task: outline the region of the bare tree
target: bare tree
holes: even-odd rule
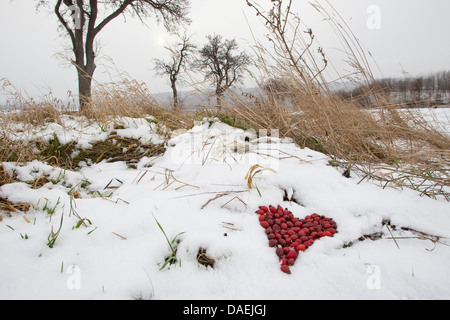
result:
[[[184,67],[188,64],[189,57],[194,49],[195,49],[195,45],[191,43],[190,38],[185,33],[183,36],[179,36],[180,40],[174,47],[164,47],[170,51],[171,57],[169,62],[159,59],[154,60],[155,65],[154,69],[155,69],[157,75],[162,76],[168,75],[173,94],[173,104],[175,110],[181,110],[179,102],[177,86],[177,82],[179,81],[181,76],[180,73]]]
[[[167,30],[173,31],[181,24],[190,23],[187,15],[190,4],[189,0],[77,0],[38,0],[37,6],[48,5],[54,6],[54,12],[58,19],[60,24],[70,38],[75,59],[72,62],[76,68],[78,76],[80,111],[83,111],[89,103],[91,96],[92,80],[96,67],[95,62],[96,54],[94,48],[94,42],[97,36],[104,27],[117,17],[127,14],[137,17],[143,22],[145,18],[155,15],[158,22],[162,20]]]
[[[194,63],[194,67],[204,74],[206,79],[213,81],[215,88],[215,92],[219,109],[220,109],[223,94],[233,85],[241,82],[243,78],[244,72],[251,62],[250,58],[244,51],[235,53],[233,53],[239,49],[236,40],[223,40],[222,36],[218,35],[210,36],[207,36],[208,42],[199,52],[199,59]]]

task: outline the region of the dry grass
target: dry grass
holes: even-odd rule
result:
[[[19,203],[17,204],[13,203],[7,199],[0,197],[0,212],[5,212],[9,214],[12,213],[16,213],[20,211],[22,212],[26,212],[30,210],[31,205],[27,203]]]
[[[307,147],[349,161],[363,161],[379,163],[387,163],[402,162],[415,163],[432,162],[439,163],[449,158],[450,142],[449,137],[433,128],[418,112],[405,111],[390,107],[381,107],[376,110],[363,110],[353,103],[336,96],[328,96],[320,94],[312,96],[300,89],[292,78],[284,81],[288,91],[282,92],[289,97],[285,99],[278,99],[268,95],[264,95],[252,100],[237,97],[233,104],[226,105],[229,114],[238,115],[239,120],[248,126],[257,129],[278,129],[281,137],[289,137],[302,147]]]
[[[114,117],[118,118],[123,117],[139,118],[148,115],[155,117],[157,122],[172,130],[183,128],[185,129],[193,127],[193,119],[183,112],[174,110],[170,107],[160,105],[153,97],[145,83],[141,83],[133,79],[131,79],[125,75],[120,81],[103,84],[96,87],[93,93],[92,100],[85,113],[87,117],[96,121],[101,122],[106,118]]]
[[[450,186],[448,167],[450,160],[450,137],[434,128],[418,111],[402,110],[388,99],[381,89],[365,92],[365,98],[376,105],[376,109],[365,109],[356,101],[347,100],[333,93],[327,84],[324,71],[331,64],[322,48],[316,43],[313,31],[305,26],[299,16],[291,12],[292,0],[283,1],[277,0],[272,2],[272,10],[265,11],[251,1],[247,1],[264,23],[270,35],[270,42],[274,50],[269,51],[258,43],[255,47],[258,67],[266,81],[260,85],[263,89],[258,97],[237,97],[225,106],[226,112],[253,129],[278,129],[281,137],[291,137],[298,145],[329,154],[342,166],[349,170],[354,166],[364,171],[366,175],[377,180],[384,180],[387,184],[411,188],[433,197],[439,195],[449,196],[443,189]],[[316,2],[313,6],[328,22],[343,45],[343,52],[346,52],[353,77],[344,75],[339,77],[362,85],[375,83],[367,57],[359,42],[340,16],[329,3],[327,9]],[[400,173],[394,178],[375,174],[366,168],[383,164],[390,164],[392,170]],[[417,190],[417,184],[428,187]],[[373,85],[365,87],[377,88]]]

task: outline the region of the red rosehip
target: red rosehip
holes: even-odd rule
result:
[[[306,246],[303,244],[299,244],[295,249],[296,251],[300,251],[304,252],[306,250]]]
[[[279,246],[276,250],[276,254],[278,257],[282,257],[280,256],[284,255],[284,250],[280,247]]]
[[[259,209],[263,211],[265,213],[267,213],[269,211],[268,207],[264,206],[260,206]]]
[[[291,274],[289,266],[285,265],[282,265],[280,269],[281,269],[281,271],[287,274]]]
[[[294,250],[290,250],[286,255],[286,259],[296,259],[298,257],[298,253]]]
[[[274,239],[271,239],[269,242],[269,246],[271,247],[275,247],[277,245],[278,241]]]
[[[260,224],[263,228],[267,229],[269,227],[269,223],[266,221],[260,221]]]
[[[269,206],[269,209],[272,214],[274,214],[278,211],[277,210],[275,207],[271,206]]]
[[[337,232],[336,229],[332,228],[328,228],[330,229],[325,230],[331,233],[333,235]]]
[[[281,229],[280,225],[275,223],[272,227],[273,230],[275,234],[280,233]]]

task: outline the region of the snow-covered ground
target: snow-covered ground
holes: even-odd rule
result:
[[[134,169],[121,162],[85,165],[77,172],[55,168],[37,161],[25,164],[3,163],[5,170],[16,175],[19,180],[28,181],[47,175],[50,182],[36,189],[21,181],[0,187],[0,196],[14,203],[26,202],[32,204],[28,212],[4,214],[0,226],[0,299],[450,299],[450,239],[450,204],[442,200],[433,200],[408,189],[381,188],[359,177],[345,178],[339,168],[329,166],[329,157],[308,149],[301,149],[288,139],[256,137],[253,132],[245,132],[218,122],[203,121],[187,131],[174,133],[163,155],[142,159]],[[337,224],[337,234],[318,240],[299,256],[289,275],[282,273],[274,248],[269,248],[267,238],[255,212],[260,205],[282,205],[299,218],[316,213],[332,218]],[[38,130],[18,130],[43,139],[55,133],[62,142],[78,141],[83,148],[93,141],[106,138],[114,129],[67,119],[65,126],[53,124]],[[144,120],[125,119],[123,129],[116,130],[119,136],[140,138],[143,142],[162,141],[152,124]],[[178,263],[160,270],[171,250],[157,220],[170,240],[178,236],[175,242]],[[199,265],[197,257],[200,247],[215,261],[214,268]],[[273,170],[265,170],[255,175],[250,188],[245,177],[251,167],[256,164]]]

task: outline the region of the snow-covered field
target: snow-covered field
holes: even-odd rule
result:
[[[25,182],[6,184],[0,188],[0,196],[14,203],[30,202],[31,208],[26,212],[3,214],[0,226],[0,299],[375,299],[450,299],[450,204],[442,200],[433,200],[408,189],[381,188],[356,176],[345,178],[340,169],[330,166],[328,157],[308,149],[300,149],[291,140],[274,137],[256,139],[254,133],[242,131],[217,122],[202,121],[188,131],[174,133],[162,155],[141,159],[136,168],[130,168],[123,162],[84,165],[77,172],[56,168],[37,161],[25,164],[3,163],[4,169],[22,181],[32,181],[45,175],[50,181],[35,190]],[[299,256],[289,275],[282,273],[274,248],[269,248],[267,238],[255,212],[259,206],[271,204],[288,208],[298,219],[316,213],[332,218],[337,224],[337,233],[332,237],[321,238]],[[28,133],[28,139],[37,137],[44,140],[56,133],[61,142],[79,141],[80,146],[89,147],[90,142],[105,139],[114,129],[112,124],[106,128],[67,118],[64,127],[54,123],[40,128],[18,130],[18,135]],[[122,129],[115,130],[119,136],[137,138],[144,142],[162,142],[153,124],[143,120],[122,119]],[[171,250],[157,220],[170,241],[178,235],[175,242],[177,263],[161,269]],[[200,249],[205,249],[207,256],[215,260],[214,268],[201,265],[196,259]],[[251,186],[245,178],[250,168],[256,164],[273,170],[264,170],[254,176]],[[448,117],[450,110],[440,111]]]

